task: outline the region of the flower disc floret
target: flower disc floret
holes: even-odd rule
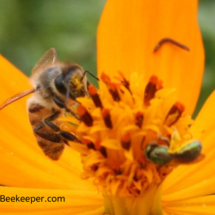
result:
[[[108,194],[112,195],[127,196],[139,196],[152,186],[158,186],[165,178],[178,164],[191,163],[198,159],[201,151],[201,143],[193,138],[188,129],[192,123],[190,116],[186,114],[184,105],[176,99],[176,93],[175,89],[164,88],[162,81],[158,77],[153,75],[148,82],[144,82],[144,78],[136,73],[132,73],[128,81],[120,71],[117,77],[111,78],[106,74],[102,72],[101,79],[101,84],[107,85],[101,89],[105,89],[99,91],[92,85],[88,86],[90,97],[79,98],[80,106],[76,109],[81,120],[78,126],[71,125],[73,119],[68,117],[61,127],[74,133],[80,139],[80,143],[73,142],[70,145],[81,153],[84,170],[82,178],[93,178],[95,184]]]

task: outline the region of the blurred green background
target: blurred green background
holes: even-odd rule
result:
[[[88,70],[96,72],[96,31],[100,16],[106,0],[60,0],[51,0],[47,1],[41,0],[0,0],[0,52],[22,71],[29,75],[32,68],[45,51],[52,47],[56,48],[60,59],[78,63]],[[209,94],[213,91],[215,83],[215,0],[200,0],[199,11],[199,21],[203,37],[206,53],[206,66],[201,95],[196,112],[197,112]]]

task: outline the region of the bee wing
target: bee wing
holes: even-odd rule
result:
[[[32,74],[33,74],[38,71],[39,68],[47,64],[51,64],[59,61],[58,60],[58,59],[56,50],[53,48],[52,48],[47,51],[45,53],[36,64],[32,70]]]
[[[15,95],[7,100],[3,103],[0,105],[0,110],[3,109],[3,108],[17,100],[18,100],[30,94],[35,92],[35,89],[31,89],[31,90],[24,91]]]

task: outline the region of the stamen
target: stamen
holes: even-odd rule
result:
[[[190,51],[190,49],[186,46],[170,38],[164,38],[160,40],[156,46],[155,45],[154,52],[155,52],[159,49],[162,44],[166,42],[170,42],[175,45],[185,50]]]
[[[131,90],[130,89],[130,84],[128,80],[127,80],[122,72],[118,71],[119,74],[122,78],[121,82],[126,89],[132,94]]]
[[[87,145],[88,149],[92,149],[95,150],[95,146],[93,142],[89,140],[84,139],[82,140],[84,144],[85,143]]]
[[[110,111],[107,109],[103,108],[101,111],[101,114],[103,118],[105,125],[110,129],[114,128],[113,127],[111,119]]]
[[[116,175],[118,175],[122,174],[122,171],[121,171],[119,163],[114,163],[113,166],[113,170]]]
[[[102,72],[101,77],[101,79],[105,84],[109,84],[111,81],[110,77],[103,72]]]
[[[146,86],[144,96],[144,102],[146,106],[149,106],[150,104],[150,100],[154,98],[155,96],[156,91],[157,91],[163,88],[162,84],[162,80],[161,82],[157,77],[158,76],[152,75],[147,85]]]
[[[201,151],[201,143],[190,136],[189,127],[190,121],[188,116],[183,113],[185,108],[180,102],[172,103],[175,99],[175,93],[170,89],[158,91],[163,88],[162,81],[155,75],[151,76],[147,84],[140,75],[132,74],[131,79],[126,80],[123,74],[119,72],[118,76],[112,78],[102,72],[101,79],[107,89],[102,92],[103,88],[98,92],[94,86],[89,83],[88,88],[90,97],[84,97],[77,109],[79,116],[83,122],[78,126],[71,126],[71,133],[76,135],[80,140],[83,146],[77,145],[81,150],[85,178],[95,178],[94,182],[108,193],[125,197],[142,195],[154,186],[159,186],[167,175],[177,166],[182,163],[198,162],[202,158]],[[74,123],[71,116],[65,126],[69,127],[68,122]],[[135,102],[130,102],[132,97]],[[74,124],[77,124],[76,119]],[[98,93],[101,92],[102,96]]]
[[[124,134],[125,135],[121,137],[121,143],[123,148],[127,150],[129,150],[131,145],[131,138],[129,132],[128,132]]]
[[[88,87],[88,91],[96,107],[98,107],[102,108],[103,106],[100,98],[95,87],[95,86],[90,84]]]
[[[172,107],[167,115],[165,120],[164,123],[164,124],[168,126],[172,126],[173,124],[177,122],[177,121],[181,116],[185,109],[184,105],[182,103],[178,102],[176,102]]]
[[[107,155],[107,151],[105,147],[103,145],[100,149],[101,154],[106,158],[109,157]]]
[[[106,84],[111,95],[114,101],[118,101],[117,102],[121,100],[120,97],[118,90],[119,86],[118,84],[111,82],[111,80],[109,76],[104,73],[102,73],[101,76],[101,80]]]
[[[93,119],[89,112],[87,110],[83,105],[79,105],[77,109],[79,115],[82,121],[83,121],[85,125],[89,126],[89,127],[93,125]]]
[[[121,100],[120,97],[119,93],[115,84],[111,83],[108,84],[109,91],[112,96],[113,100],[118,102],[119,101]]]
[[[142,112],[137,112],[135,118],[135,124],[139,127],[140,127],[141,129],[142,125],[144,119],[144,116]]]

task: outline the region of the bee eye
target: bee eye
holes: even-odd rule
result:
[[[177,153],[173,154],[174,159],[178,160],[181,163],[186,163],[194,161],[200,154],[201,153],[202,145],[200,141],[194,141],[190,143],[184,147],[180,149]]]
[[[160,146],[155,143],[150,143],[146,146],[145,151],[145,155],[148,160],[155,164],[160,166],[164,165],[168,163],[172,160],[172,156],[168,151],[168,147],[166,146]]]

